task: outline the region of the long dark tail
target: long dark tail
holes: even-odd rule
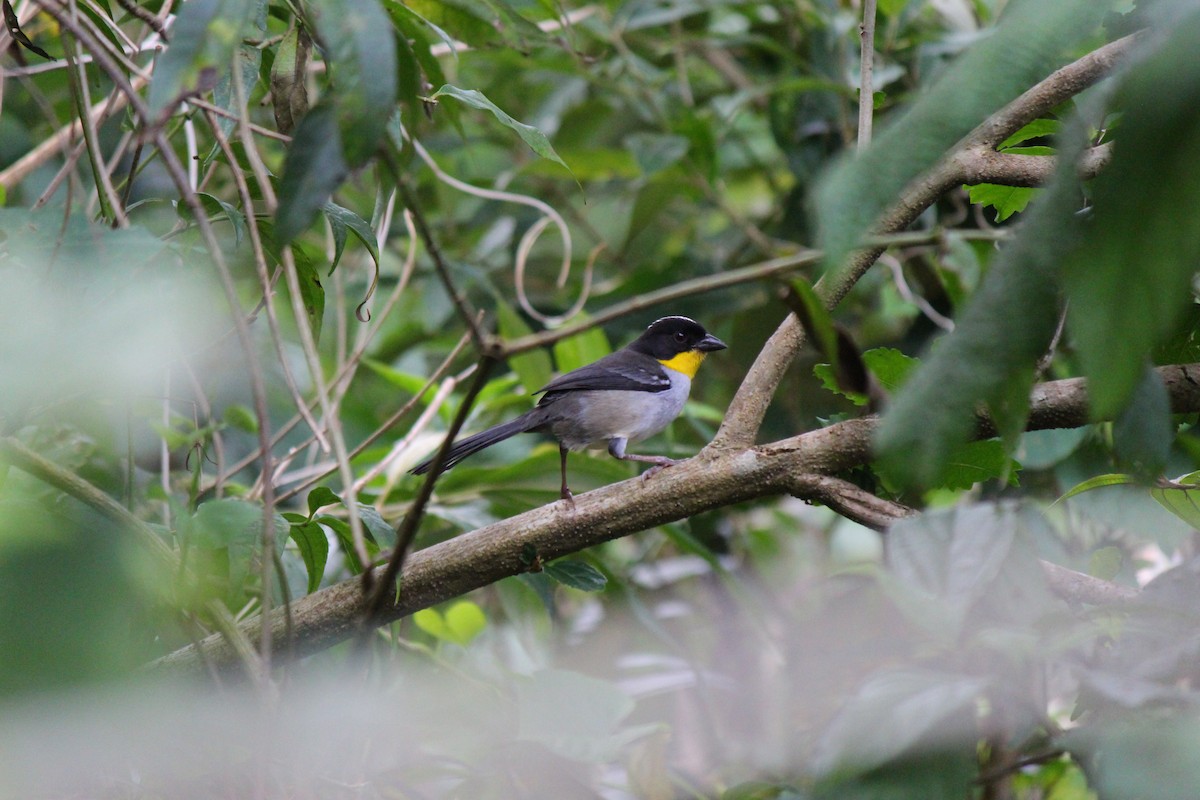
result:
[[[532,431],[542,422],[540,409],[536,408],[510,421],[498,425],[456,442],[449,451],[442,465],[443,471],[452,467],[465,458],[517,434]],[[433,459],[428,459],[410,470],[411,474],[422,475],[429,471],[432,465]]]

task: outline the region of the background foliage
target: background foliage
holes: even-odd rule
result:
[[[540,0],[188,0],[184,3],[33,0],[8,5],[0,123],[0,639],[0,787],[15,795],[414,797],[1192,797],[1196,785],[1197,405],[1156,366],[1197,362],[1195,286],[1200,176],[1200,13],[1188,2],[879,1],[874,21],[873,144],[857,139],[863,2],[768,3],[617,0],[567,7]],[[683,459],[746,419],[748,385],[774,399],[741,447],[784,440],[886,407],[870,461],[847,438],[837,492],[878,502],[884,521],[802,488],[729,491],[698,513],[552,561],[528,547],[498,584],[326,645],[248,634],[247,621],[299,599],[357,598],[362,570],[408,548],[402,520],[422,513],[414,547],[426,548],[557,500],[559,459],[553,443],[518,436],[443,475],[427,505],[409,468],[433,453],[458,417],[471,432],[526,410],[533,389],[628,342],[657,315],[691,315],[732,345],[706,362],[684,415],[652,448]],[[1013,100],[1059,68],[1109,52],[1115,62],[1062,92],[994,142]],[[1028,428],[1034,384],[1086,376],[1090,423],[1068,416]],[[207,663],[202,686],[172,682],[146,663],[220,634],[238,663]],[[799,308],[813,337],[777,385],[762,380],[756,357],[785,352],[771,332]],[[634,467],[602,456],[576,455],[569,466],[576,493],[634,477]],[[1072,594],[1046,561],[1094,578],[1091,595]],[[857,351],[880,392],[844,379]],[[466,392],[490,354],[503,356],[478,394]],[[950,167],[976,171],[917,200]]]

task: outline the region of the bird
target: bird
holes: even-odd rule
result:
[[[545,431],[559,441],[562,482],[559,496],[569,504],[574,504],[567,478],[567,453],[603,444],[615,459],[653,464],[644,478],[678,462],[667,457],[626,452],[627,445],[645,440],[666,428],[681,412],[690,392],[692,380],[708,353],[725,349],[727,345],[690,317],[668,316],[655,320],[635,341],[592,363],[563,374],[532,394],[542,394],[536,406],[522,415],[456,442],[449,450],[440,468],[445,471],[469,456],[520,433]],[[433,467],[433,457],[410,470],[412,474],[423,475]]]

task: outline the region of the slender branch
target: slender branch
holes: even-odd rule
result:
[[[403,591],[389,600],[372,619],[379,625],[527,570],[523,555],[531,550],[547,561],[632,533],[721,507],[757,498],[817,488],[828,498],[841,484],[800,480],[796,477],[815,474],[826,477],[867,462],[877,417],[846,421],[763,446],[701,455],[668,468],[647,481],[636,477],[577,496],[573,512],[556,502],[450,539],[409,556],[399,577]],[[357,579],[351,579],[309,595],[293,604],[297,658],[317,652],[353,636],[370,607]],[[1081,378],[1041,384],[1032,393],[1029,430],[1074,427],[1089,423],[1086,387]],[[1200,412],[1200,363],[1158,368],[1175,412]],[[1082,579],[1048,568],[1055,591],[1089,602],[1126,598],[1130,590]],[[198,649],[188,646],[157,661],[157,667],[198,672],[203,665]],[[218,667],[236,663],[228,644],[216,635],[202,642],[202,649]],[[274,614],[268,627],[278,642],[286,635],[283,614]],[[261,617],[242,623],[249,636],[259,635]],[[874,515],[881,520],[888,505],[870,502]],[[855,501],[866,501],[855,492],[850,494]]]
[[[378,625],[377,617],[396,594],[396,581],[400,574],[433,491],[434,486],[441,473],[441,468],[479,393],[484,387],[495,361],[486,355],[480,359],[473,382],[464,398],[439,450],[435,456],[423,483],[397,530],[396,545],[366,603],[366,613],[363,619],[364,629]],[[363,587],[368,590],[372,588],[365,576],[373,574],[374,570],[364,570]]]
[[[434,263],[436,271],[446,290],[470,333],[477,352],[486,353],[486,337],[468,301],[455,283],[439,247],[406,181],[402,178],[397,185],[403,203],[412,215],[414,223]]]
[[[1137,37],[1133,34],[1103,46],[1055,72],[984,121],[928,172],[917,179],[904,190],[894,206],[882,216],[873,229],[875,234],[903,231],[947,191],[967,182],[966,165],[971,163],[969,154],[993,149],[1007,137],[1032,120],[1099,81],[1130,51]],[[769,404],[785,372],[804,342],[803,332],[794,315],[789,314],[763,347],[731,403],[724,422],[709,447],[715,451],[740,448],[753,442]],[[816,290],[830,308],[840,302],[883,252],[882,247],[870,247],[854,254],[842,269],[819,282]],[[1003,176],[995,175],[995,182],[1003,182]]]
[[[860,84],[858,108],[857,146],[860,151],[866,148],[870,143],[872,132],[874,101],[873,78],[873,63],[877,0],[863,0],[863,18],[860,28]]]
[[[845,480],[816,473],[795,475],[788,492],[802,500],[820,502],[846,518],[877,531],[886,531],[896,519],[917,514],[916,510],[895,502],[881,498]]]
[[[111,521],[128,530],[146,550],[173,575],[179,570],[178,560],[175,554],[154,529],[128,511],[123,505],[89,482],[29,449],[23,442],[11,437],[2,437],[0,441],[0,460],[29,474],[87,505]]]
[[[739,269],[680,282],[656,291],[648,292],[610,306],[592,315],[588,319],[559,328],[525,336],[503,343],[492,343],[503,358],[552,344],[608,322],[645,309],[683,298],[746,283],[770,279],[818,262],[822,256],[819,251],[803,250],[795,254],[781,257]]]

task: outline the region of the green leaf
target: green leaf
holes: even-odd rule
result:
[[[295,542],[306,567],[308,579],[307,592],[311,594],[319,588],[328,559],[329,543],[324,528],[314,521],[290,525],[290,536]]]
[[[988,624],[1032,624],[1054,608],[1054,600],[1046,586],[1028,530],[1031,526],[1044,524],[1037,513],[1012,506],[981,504],[905,518],[892,527],[885,541],[889,581],[882,584],[899,598],[913,594],[920,602],[913,606],[920,613],[909,617],[946,641],[955,641],[970,620],[983,619]]]
[[[385,0],[385,9],[391,17],[399,35],[403,37],[410,47],[424,75],[425,83],[432,86],[445,84],[445,76],[438,59],[432,52],[431,30],[449,47],[452,54],[457,57],[454,41],[440,28],[425,20],[405,5],[397,0]]]
[[[1093,419],[1111,419],[1124,407],[1142,379],[1144,364],[1154,346],[1169,339],[1184,311],[1193,303],[1191,284],[1200,255],[1200,226],[1181,222],[1200,218],[1200,176],[1194,168],[1200,161],[1200,72],[1186,67],[1195,61],[1195,43],[1200,35],[1200,14],[1193,11],[1173,25],[1169,37],[1150,56],[1132,66],[1117,92],[1116,103],[1123,111],[1119,145],[1108,167],[1092,182],[1093,214],[1085,243],[1064,265],[1068,303],[1068,326],[1087,378]]]
[[[1078,221],[1073,212],[1077,202],[1078,185],[1072,168],[1075,152],[1064,152],[1059,172],[1017,237],[1003,250],[959,318],[955,331],[941,340],[897,394],[883,419],[875,441],[879,467],[897,486],[915,488],[937,485],[946,471],[951,454],[974,436],[980,402],[989,407],[1006,434],[1023,428],[1027,404],[1017,399],[1031,391],[1036,361],[1046,352],[1059,319],[1059,262],[1078,240]]]
[[[508,363],[518,377],[527,393],[531,393],[548,384],[552,378],[553,372],[550,356],[544,349],[537,348],[509,358]],[[509,304],[498,299],[495,305],[499,333],[506,341],[529,335],[531,330]]]
[[[229,547],[232,542],[252,535],[254,527],[261,522],[263,512],[262,508],[244,500],[226,498],[202,503],[191,517],[191,545],[205,548],[216,549]]]
[[[440,641],[448,640],[449,633],[443,617],[440,612],[432,608],[416,611],[412,616],[414,624],[421,630]]]
[[[982,183],[967,187],[970,203],[980,205],[989,206],[995,209],[997,222],[1002,222],[1014,214],[1023,212],[1031,201],[1041,190],[1036,188],[1008,186],[986,183]]]
[[[468,600],[459,600],[446,609],[443,616],[449,640],[465,647],[487,626],[487,619],[482,609],[476,604]]]
[[[324,486],[318,486],[309,493],[307,499],[307,503],[310,517],[314,516],[319,509],[328,505],[341,504],[341,498],[329,488]]]
[[[570,172],[570,169],[553,148],[545,134],[536,128],[517,121],[497,106],[478,90],[464,90],[447,83],[431,96],[430,100],[436,100],[444,96],[452,97],[472,107],[491,112],[500,123],[516,132],[527,145],[541,157],[558,163]]]
[[[413,619],[418,628],[439,641],[449,642],[465,647],[481,632],[486,628],[487,622],[485,614],[477,604],[468,600],[459,600],[448,607],[444,613],[432,608],[422,610],[415,613]]]
[[[1112,430],[1114,449],[1120,463],[1135,474],[1144,477],[1160,476],[1166,463],[1176,433],[1170,417],[1171,412],[1170,401],[1166,388],[1157,372],[1146,366],[1143,376],[1126,408],[1113,424]]]
[[[213,195],[202,192],[197,192],[197,196],[206,210],[217,209],[220,213],[224,214],[231,224],[235,234],[235,246],[240,245],[245,235],[247,228],[245,217],[241,210],[229,203]],[[187,207],[181,203],[179,207],[181,211]]]
[[[359,241],[365,246],[372,258],[377,274],[380,266],[378,241],[373,230],[368,222],[356,213],[332,202],[326,202],[321,209],[331,226],[335,245],[334,259],[327,274],[332,275],[340,260],[344,250],[348,232],[352,232]]]
[[[217,84],[217,75],[226,73],[235,50],[240,45],[243,31],[251,22],[256,10],[257,0],[190,0],[180,7],[172,32],[170,45],[158,60],[150,86],[148,102],[151,115],[157,117],[181,99],[182,95]]]
[[[3,0],[3,14],[6,27],[10,35],[20,44],[31,51],[49,60],[54,60],[44,49],[37,45],[21,30],[19,18],[9,0]]]
[[[251,558],[260,551],[263,509],[251,503],[236,499],[221,499],[209,501],[200,505],[191,519],[189,540],[193,546],[213,550],[225,550],[227,554],[229,591],[236,596],[244,590],[251,571]],[[286,535],[289,527],[286,521],[280,518],[277,523],[276,535]]]
[[[373,156],[395,108],[397,95],[395,44],[390,21],[377,0],[309,0],[309,7],[313,11],[317,36],[323,46],[331,74],[333,105],[341,138],[342,153],[346,164],[353,169],[359,168]]]
[[[1016,459],[1027,469],[1034,470],[1046,469],[1061,462],[1073,453],[1089,434],[1089,426],[1076,428],[1054,429],[1026,432],[1022,436],[1015,454]]]
[[[342,156],[342,150],[335,109],[323,100],[301,120],[285,157],[282,177],[279,188],[279,205],[276,216],[276,229],[279,247],[286,245],[311,225],[332,194],[348,175],[348,167]]]
[[[819,186],[813,206],[817,213],[820,245],[826,252],[826,269],[840,269],[847,254],[856,247],[875,221],[912,180],[925,171],[975,126],[1059,65],[1061,57],[1089,40],[1111,4],[1111,0],[1066,0],[1048,5],[1034,2],[1015,3],[1008,7],[996,28],[970,48],[912,107],[879,134],[865,152],[843,160]]]
[[[309,109],[309,100],[307,90],[307,69],[312,43],[306,28],[294,22],[279,44],[271,68],[270,81],[273,109],[277,127],[281,133],[290,134]]]
[[[227,137],[231,137],[238,122],[237,117],[240,112],[237,99],[238,95],[233,84],[233,69],[223,74],[213,90],[213,101],[215,105],[230,112],[232,116],[218,116],[218,126]],[[241,83],[240,91],[248,104],[259,77],[262,58],[262,48],[239,41],[235,56],[238,60]],[[264,38],[266,33],[267,0],[251,0],[251,9],[248,16],[244,34],[259,39]],[[218,150],[218,145],[214,144],[214,155]]]
[[[359,517],[372,539],[383,548],[392,548],[396,542],[396,532],[392,525],[386,522],[374,506],[360,503],[357,508]]]
[[[1195,714],[1154,714],[1148,702],[1140,708],[1144,713],[1131,713],[1115,718],[1111,724],[1084,726],[1069,732],[1064,738],[1064,744],[1085,768],[1090,791],[1087,796],[1123,800],[1151,796],[1158,800],[1192,800],[1200,781],[1200,721]]]
[[[595,327],[576,335],[556,342],[553,347],[555,361],[560,373],[565,373],[591,363],[613,351],[601,327]],[[580,314],[575,320],[587,319],[585,315]]]
[[[819,775],[828,775],[843,766],[864,772],[914,750],[928,738],[943,742],[970,735],[970,714],[989,685],[989,678],[914,668],[898,668],[872,676],[846,703],[818,741],[811,762],[812,770]]]
[[[796,301],[795,312],[804,316],[801,320],[803,327],[812,339],[812,343],[820,355],[829,361],[830,365],[838,364],[838,340],[833,321],[823,301],[818,297],[810,284],[802,278],[795,278],[787,283]]]
[[[232,404],[224,409],[223,418],[226,424],[249,433],[258,433],[258,419],[254,412],[245,406],[238,404]]]
[[[920,363],[918,359],[912,358],[893,348],[876,348],[863,352],[862,361],[875,377],[879,384],[887,393],[892,394],[899,390],[911,374]],[[814,368],[814,373],[828,390],[845,397],[859,406],[867,405],[868,400],[866,395],[844,389],[838,383],[831,364],[816,364]]]
[[[1062,130],[1062,124],[1058,119],[1040,118],[1027,124],[1003,141],[997,149],[1001,151],[1012,151],[1016,146],[1032,139],[1039,138],[1054,137],[1060,134]]]
[[[565,586],[587,592],[595,592],[602,591],[608,583],[605,575],[591,565],[583,561],[572,559],[561,559],[544,566],[544,573]]]
[[[1196,530],[1200,530],[1200,472],[1194,472],[1175,479],[1174,484],[1189,488],[1156,487],[1150,490],[1150,494],[1159,504]]]
[[[1056,503],[1097,488],[1118,485],[1136,484],[1137,480],[1133,476],[1125,474],[1104,474],[1095,476],[1080,483],[1073,487],[1055,501]]]
[[[1007,455],[1001,441],[993,439],[967,443],[951,456],[941,485],[952,490],[966,490],[981,482],[991,479],[1005,479],[1011,484],[1016,485],[1016,472],[1018,468]]]
[[[325,293],[317,266],[300,248],[294,248],[293,252],[301,298],[314,341],[319,342],[323,326],[323,319],[325,304]]]
[[[361,573],[363,568],[356,553],[352,534],[350,527],[346,520],[323,514],[313,518],[313,521],[323,525],[333,531],[338,538],[343,552],[351,571],[356,575]],[[369,553],[372,552],[373,545],[368,541],[367,549]]]
[[[454,39],[443,29],[424,17],[412,8],[398,0],[385,0],[384,5],[385,9],[396,23],[398,27],[407,27],[400,24],[405,21],[415,23],[427,28],[435,34],[447,48],[452,56],[457,57],[457,50],[458,46]]]

